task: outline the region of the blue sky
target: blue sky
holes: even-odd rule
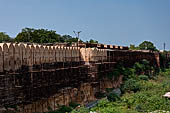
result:
[[[94,39],[100,42],[108,44],[123,45],[127,46],[131,44],[137,45],[145,40],[152,41],[159,49],[163,49],[163,43],[166,42],[166,48],[170,50],[170,0],[0,0],[0,32],[5,32],[12,37],[14,37],[20,32],[22,28],[28,27],[35,28],[42,28],[46,29],[53,30],[62,35],[67,34],[74,36],[73,30],[78,31],[82,31],[80,38],[84,40]]]

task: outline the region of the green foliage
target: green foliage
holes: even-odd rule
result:
[[[74,42],[78,42],[78,39],[79,38],[75,38],[69,35],[65,35],[61,36],[60,40],[63,40],[58,42],[67,42],[68,44],[72,44]],[[80,41],[79,42],[83,42],[80,38]]]
[[[147,80],[145,81],[149,80],[149,77],[146,75],[140,75],[137,77],[141,80]]]
[[[91,40],[87,41],[87,43],[93,43],[91,44],[95,43],[99,43],[98,42],[97,40],[89,39]]]
[[[107,74],[107,76],[109,79],[113,79],[113,77],[116,82],[117,80],[120,75],[124,75],[125,69],[121,63],[118,63],[115,68],[116,69],[112,69],[114,70],[110,72]]]
[[[145,59],[141,60],[140,62],[136,62],[133,67],[135,71],[135,72],[137,75],[144,74],[150,75],[152,70],[154,69],[154,68],[150,66],[150,62]]]
[[[135,74],[135,69],[131,68],[125,68],[123,72],[123,75],[128,76],[130,77],[128,78],[132,78],[130,76]]]
[[[127,108],[123,107],[125,106],[121,104],[120,101],[114,102],[110,102],[106,100],[100,100],[96,107],[93,108],[89,111],[96,111],[100,113],[135,113],[137,112],[133,112],[132,110],[125,109]]]
[[[114,80],[117,81],[118,78],[121,74],[120,70],[116,69],[115,69],[106,76],[110,79],[112,79],[114,76]]]
[[[8,36],[10,35],[8,35],[4,32],[0,32],[0,43],[5,42],[13,42],[13,39]]]
[[[120,99],[120,98],[117,94],[113,93],[110,93],[107,97],[107,99],[111,102],[113,102]]]
[[[139,63],[140,62],[136,62],[133,67],[135,70],[136,74],[141,74],[144,70],[144,65]]]
[[[107,73],[106,77],[111,80],[113,79],[114,73],[117,77],[118,74],[116,72],[116,75],[114,71]],[[103,75],[103,77],[104,77],[104,76]]]
[[[113,88],[106,88],[106,92],[109,93],[113,91]]]
[[[154,67],[150,66],[150,62],[148,60],[144,59],[139,62],[136,62],[133,67],[134,68],[127,68],[123,67],[121,63],[118,63],[113,71],[107,74],[107,76],[109,79],[113,79],[114,77],[114,80],[118,80],[117,79],[120,75],[124,75],[124,79],[123,77],[124,80],[131,79],[137,79],[137,75],[144,74],[148,75],[150,77],[152,73],[151,72],[151,71],[155,71],[153,70],[157,68],[152,68]]]
[[[95,95],[96,98],[99,99],[106,97],[106,93],[102,92],[96,92]]]
[[[73,111],[72,110],[72,108],[64,105],[60,106],[60,108],[58,110],[54,111],[50,111],[47,113],[65,113]]]
[[[63,42],[61,43],[66,42],[71,44],[72,42],[76,42],[79,40],[76,38],[72,37],[69,35],[64,35],[62,36],[56,33],[56,31],[44,29],[37,29],[29,28],[25,28],[16,36],[15,41],[18,42],[27,42],[42,43],[48,43],[61,42]]]
[[[140,62],[145,65],[146,65],[146,66],[150,64],[150,62],[148,60],[144,59]]]
[[[91,109],[92,111],[96,111],[102,113],[131,113],[152,112],[157,110],[166,111],[170,111],[170,99],[164,98],[163,95],[167,92],[169,92],[170,86],[170,69],[166,69],[163,73],[162,71],[158,77],[157,75],[157,78],[153,80],[148,80],[146,81],[145,79],[147,75],[139,75],[139,76],[136,80],[132,79],[130,80],[126,80],[129,82],[126,82],[127,86],[125,87],[130,88],[134,89],[133,88],[135,87],[131,84],[139,84],[140,86],[140,91],[135,92],[128,92],[128,91],[124,94],[123,95],[120,100],[112,101],[103,100],[99,102],[97,106]],[[142,81],[141,79],[142,77]],[[144,77],[144,81],[143,79]]]
[[[115,82],[122,73],[121,70],[117,69],[114,69],[114,70],[110,72],[107,74],[107,78],[112,79],[113,79],[114,76],[114,78]]]
[[[137,77],[135,73],[135,69],[131,68],[125,68],[123,72],[124,78],[122,79],[126,80],[132,78],[132,79],[136,79],[136,77]]]
[[[81,107],[81,108],[77,110],[74,110],[70,113],[89,113],[89,110],[83,107]]]
[[[18,42],[27,42],[42,43],[51,43],[59,41],[61,36],[55,33],[55,31],[51,31],[53,30],[49,31],[44,29],[37,29],[29,28],[25,28],[21,30],[23,31],[21,32],[16,36],[15,41]]]
[[[140,44],[139,45],[139,49],[142,50],[148,50],[157,51],[157,50],[153,43],[149,41],[145,41]]]
[[[47,111],[50,111],[51,113],[52,109],[49,105],[47,109],[49,110]]]
[[[165,76],[166,77],[170,75],[170,69],[165,69],[164,71],[160,72],[161,77],[162,76]]]
[[[167,60],[167,56],[168,52],[166,51],[163,52],[159,54],[160,62],[160,66],[162,70],[163,72],[165,68],[169,68],[169,61]]]
[[[69,104],[69,108],[70,107],[74,109],[78,106],[81,105],[75,102],[70,102]]]
[[[132,44],[131,43],[129,49],[132,50],[138,50],[139,48]]]
[[[137,106],[136,104],[135,110],[139,111],[137,112],[142,112],[142,108],[140,104],[138,104]]]
[[[140,90],[141,86],[140,85],[137,81],[138,80],[132,79],[127,79],[129,80],[125,81],[122,87],[122,90],[130,92],[128,91],[131,91],[136,92]]]
[[[158,51],[152,42],[148,41],[145,41],[143,42],[137,46],[136,46],[132,44],[131,43],[129,49],[132,50],[145,50]]]

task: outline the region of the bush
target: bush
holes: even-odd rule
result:
[[[113,88],[106,88],[106,92],[109,93],[113,91]]]
[[[117,94],[113,93],[110,93],[107,97],[107,99],[111,102],[113,102],[120,99],[120,98]]]
[[[78,106],[81,105],[75,102],[70,102],[69,104],[69,108],[70,107],[74,109]]]
[[[140,75],[137,77],[141,80],[147,80],[145,81],[149,80],[149,77],[146,75]]]
[[[72,108],[64,105],[62,106],[57,110],[53,112],[49,112],[52,113],[62,113],[71,112],[72,110]]]
[[[140,64],[139,62],[136,62],[133,67],[135,70],[136,75],[137,74],[141,74],[144,70],[144,64]]]
[[[116,65],[112,72],[108,73],[107,76],[109,79],[113,79],[114,76],[114,80],[117,81],[117,80],[121,74],[122,76],[125,69],[121,63],[120,62],[117,64]]]
[[[106,94],[103,92],[96,92],[95,95],[96,98],[99,99],[106,97]]]
[[[89,113],[89,110],[83,107],[81,107],[81,108],[77,110],[74,110],[70,113]]]
[[[170,69],[165,69],[165,71],[161,72],[160,71],[160,75],[166,77],[170,76]]]
[[[131,78],[136,79],[135,70],[136,69],[130,68],[125,68],[123,72],[124,77],[122,78],[125,80],[130,79]]]
[[[136,104],[135,110],[139,111],[137,112],[142,112],[142,107],[139,103],[137,106]]]
[[[122,88],[123,92],[127,91],[131,91],[135,92],[139,91],[141,87],[139,83],[138,84],[137,80],[131,79],[127,79],[129,80],[125,81]]]
[[[118,69],[114,69],[113,71],[108,73],[107,76],[108,79],[113,79],[114,76],[114,80],[117,81],[118,77],[121,75],[121,71]]]
[[[134,75],[135,71],[133,68],[125,68],[123,74],[123,75],[127,76],[132,75]]]

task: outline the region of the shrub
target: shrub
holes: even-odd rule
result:
[[[95,95],[96,98],[99,99],[106,97],[106,94],[103,92],[96,92]]]
[[[149,80],[149,77],[146,75],[140,75],[137,77],[141,80],[147,80],[145,81]]]
[[[111,79],[114,77],[114,81],[115,79],[116,81],[121,74],[122,76],[125,69],[120,61],[115,67],[113,71],[107,74],[107,76],[110,80]]]
[[[70,102],[69,104],[69,108],[70,107],[74,109],[78,106],[81,105],[75,102]]]
[[[140,64],[139,62],[136,62],[133,67],[135,70],[136,74],[141,74],[144,70],[144,64]]]
[[[110,72],[105,76],[109,79],[113,79],[114,73],[114,71]]]
[[[112,73],[114,77],[114,79],[116,82],[121,74],[121,71],[118,69],[114,69],[114,71]]]
[[[120,98],[117,94],[113,93],[110,93],[107,97],[107,99],[111,102],[113,102],[120,99]]]
[[[142,112],[142,107],[139,103],[137,106],[136,104],[135,110],[139,111],[137,112]]]
[[[113,88],[106,88],[106,92],[109,93],[113,91]]]
[[[114,71],[108,73],[107,76],[108,79],[113,79],[114,76],[114,81],[115,79],[116,81],[121,74],[120,70],[116,69],[112,70]]]
[[[59,109],[53,112],[49,112],[52,113],[62,113],[71,112],[72,110],[72,108],[64,105],[62,105]]]
[[[123,74],[123,75],[127,76],[132,75],[134,75],[135,71],[133,68],[125,68]]]
[[[74,110],[70,113],[89,113],[89,110],[83,107],[81,107],[81,108],[77,110]]]
[[[131,79],[127,79],[129,80],[125,81],[122,88],[123,92],[126,91],[131,91],[135,92],[139,91],[141,87],[139,83],[138,84],[137,80]]]
[[[123,75],[124,75],[123,79],[126,80],[131,78],[136,79],[135,70],[136,69],[130,68],[125,68],[124,72],[123,70]]]

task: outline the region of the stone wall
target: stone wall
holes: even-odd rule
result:
[[[88,48],[70,47],[48,46],[31,44],[31,45],[26,44],[8,43],[0,43],[0,108],[10,108],[10,106],[17,106],[19,113],[23,113],[44,112],[48,111],[49,107],[54,110],[58,108],[58,105],[67,105],[71,102],[77,102],[81,104],[85,104],[95,100],[95,93],[101,91],[105,90],[107,88],[115,88],[119,87],[122,82],[123,74],[115,81],[114,76],[111,80],[106,77],[109,72],[113,71],[116,63],[121,62],[127,67],[132,66],[136,62],[145,59],[149,60],[151,64],[159,67],[159,53],[156,53],[148,51],[140,51],[120,50],[106,49]],[[102,74],[103,79],[98,78]]]

